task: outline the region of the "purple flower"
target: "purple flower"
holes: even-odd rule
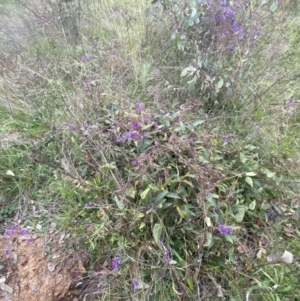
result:
[[[295,103],[295,99],[294,98],[290,98],[289,100],[289,104],[291,104]]]
[[[139,285],[139,281],[137,279],[133,279],[132,281],[131,288],[132,290],[136,290],[137,289]]]
[[[94,41],[92,44],[92,48],[97,48],[98,44],[98,41]]]
[[[136,110],[142,112],[140,111],[144,111],[144,105],[137,103],[136,102],[135,107]]]
[[[90,127],[89,126],[88,124],[84,124],[82,128],[83,131],[88,131]]]
[[[86,62],[90,59],[89,58],[85,53],[81,58],[81,62]]]
[[[169,174],[168,170],[165,170],[164,172],[164,176],[167,177],[169,176]]]
[[[147,154],[146,153],[142,153],[141,155],[140,153],[140,158],[141,160],[145,160],[147,158]]]
[[[233,34],[234,34],[240,31],[241,29],[241,27],[237,24],[236,20],[233,20],[231,23],[231,29]]]
[[[72,132],[76,131],[76,127],[72,124],[71,123],[68,125],[68,129],[71,133]]]
[[[218,223],[217,230],[216,234],[221,235],[232,234],[233,231],[233,227],[231,226],[224,226],[221,221]]]
[[[131,166],[137,166],[138,165],[138,161],[136,160],[132,160],[131,162]]]
[[[5,230],[4,235],[7,239],[8,238],[14,235],[15,233],[15,229],[11,228],[9,228]]]
[[[125,133],[123,137],[125,138],[123,139],[137,139],[138,137],[138,133],[134,132],[128,132],[126,133]]]
[[[33,243],[34,242],[34,238],[31,236],[27,239],[27,243]]]
[[[225,143],[229,143],[231,139],[230,136],[226,136],[228,135],[222,137],[222,141]]]
[[[136,131],[140,131],[142,127],[141,124],[142,123],[136,122],[131,122],[130,127],[131,129]]]
[[[30,234],[30,230],[26,228],[21,228],[19,231],[19,235],[22,236],[29,235]]]
[[[166,249],[166,253],[165,258],[167,262],[168,260],[168,262],[172,260],[172,249],[167,247]]]
[[[222,14],[219,18],[220,21],[225,21],[226,19],[233,20],[235,18],[236,14],[231,8],[226,5],[222,5]]]
[[[118,256],[114,256],[116,257],[113,257],[112,262],[112,268],[113,270],[117,270],[121,262],[120,258]]]
[[[12,249],[6,249],[5,252],[5,256],[8,257],[9,257],[12,251]]]

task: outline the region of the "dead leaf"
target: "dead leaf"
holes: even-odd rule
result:
[[[266,250],[264,248],[260,248],[256,255],[256,256],[259,260],[262,256],[262,254],[266,254]]]
[[[247,245],[248,241],[247,239],[245,240],[244,240],[243,244],[242,244],[236,249],[240,252],[238,253],[245,254],[249,252],[249,249]]]
[[[295,237],[295,235],[293,235],[295,232],[291,224],[285,224],[287,225],[283,226],[284,233],[288,236]]]
[[[14,293],[13,292],[13,289],[9,286],[6,284],[5,285],[6,278],[2,277],[1,276],[0,283],[0,289],[10,294]]]
[[[102,208],[100,210],[99,208],[98,214],[99,219],[101,217],[105,214],[105,212]]]
[[[63,243],[63,241],[65,237],[65,231],[63,231],[60,235],[59,242],[58,240],[59,244]]]
[[[90,225],[86,227],[87,232],[91,232],[94,231],[95,228],[94,225]]]
[[[49,262],[47,265],[49,271],[52,272],[55,270],[56,266],[56,264]]]
[[[85,268],[81,262],[79,262],[78,265],[76,272],[78,272],[80,274],[86,274],[87,272]]]

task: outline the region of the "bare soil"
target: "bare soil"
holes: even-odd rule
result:
[[[40,238],[37,238],[30,242],[21,237],[15,236],[8,239],[0,235],[0,301],[78,301],[81,293],[85,277],[87,273],[85,268],[88,260],[84,253],[64,253],[60,250],[59,237],[53,237],[48,240]],[[12,249],[8,257],[6,253],[7,249]]]

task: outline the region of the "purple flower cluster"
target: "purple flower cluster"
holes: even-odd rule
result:
[[[215,234],[217,235],[221,235],[232,234],[233,232],[233,227],[231,226],[227,226],[223,225],[221,221],[218,224],[217,229]]]
[[[225,143],[229,143],[231,140],[230,136],[226,136],[228,135],[222,137],[222,141]]]
[[[5,238],[9,238],[15,234],[17,234],[21,236],[26,236],[30,234],[30,230],[26,228],[21,228],[17,225],[16,224],[12,224],[11,227],[6,229],[4,233]]]
[[[223,39],[222,43],[226,44],[229,53],[233,53],[239,41],[244,40],[249,37],[250,46],[254,44],[257,37],[262,32],[256,28],[255,22],[251,22],[251,25],[243,25],[249,23],[247,19],[246,9],[241,0],[234,0],[232,1],[212,1],[208,3],[208,7],[210,12],[216,21],[216,25],[220,28],[219,32],[222,39]]]
[[[139,281],[137,279],[133,279],[132,281],[131,288],[132,290],[136,290],[137,289],[139,285]]]
[[[118,256],[114,256],[116,257],[113,257],[112,262],[112,268],[113,270],[117,270],[118,269],[120,264],[121,264],[121,261],[119,257]]]
[[[68,130],[71,132],[77,131],[76,130],[75,124],[74,126],[71,122],[68,126]]]
[[[140,131],[142,127],[141,123],[139,122],[131,122],[130,125],[130,129],[136,131]]]
[[[222,13],[220,14],[219,19],[220,21],[224,21],[228,19],[231,21],[235,20],[236,14],[230,7],[225,4],[222,4]]]
[[[168,260],[168,262],[172,260],[172,249],[168,247],[166,249],[166,253],[165,258],[167,262]]]
[[[15,235],[15,234],[26,238],[27,242],[28,243],[32,243],[34,242],[34,238],[30,234],[30,230],[26,228],[21,228],[17,225],[16,224],[12,224],[11,227],[6,229],[4,233],[5,238],[9,239],[10,238]],[[9,248],[5,250],[5,256],[8,257],[9,257],[12,251],[11,247],[9,247]]]
[[[137,103],[136,102],[135,107],[136,110],[141,112],[144,111],[145,107],[144,109],[144,105]]]
[[[85,209],[94,208],[98,208],[100,205],[98,203],[94,202],[88,202],[90,203],[85,203],[84,207]]]
[[[148,135],[152,132],[151,131],[157,128],[158,124],[157,120],[155,120],[154,116],[146,112],[145,109],[144,105],[137,103],[134,105],[134,109],[139,112],[137,113],[139,114],[135,113],[134,120],[133,120],[129,122],[127,127],[127,131],[122,131],[121,135],[117,136],[115,135],[116,142],[123,142],[129,140],[143,140]]]

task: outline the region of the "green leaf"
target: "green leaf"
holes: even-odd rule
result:
[[[224,83],[224,82],[222,78],[221,77],[216,86],[216,87],[218,90],[221,89]]]
[[[180,77],[186,77],[188,75],[188,71],[191,69],[188,67],[186,68],[181,72]]]
[[[208,232],[206,234],[206,241],[204,245],[206,247],[210,247],[212,244],[212,233]]]
[[[258,175],[256,173],[252,172],[246,172],[246,176],[252,177]]]
[[[169,198],[177,199],[181,199],[181,198],[178,194],[174,193],[168,193],[166,196]]]
[[[247,160],[248,160],[244,154],[242,153],[240,153],[240,160],[243,165]]]
[[[133,198],[135,197],[136,191],[134,187],[133,186],[129,186],[125,191],[125,195],[130,197]]]
[[[114,197],[114,201],[115,201],[119,209],[122,210],[124,209],[125,205],[120,201],[116,195]]]
[[[211,206],[216,207],[217,205],[216,201],[214,200],[219,198],[218,195],[212,193],[208,193],[208,196],[207,194],[206,199]]]
[[[251,177],[246,177],[245,180],[245,182],[251,186],[252,188],[253,186],[253,181]]]
[[[198,120],[194,122],[193,123],[192,125],[194,129],[196,127],[199,125],[204,123],[204,120]]]
[[[163,227],[162,226],[160,223],[156,223],[153,228],[153,237],[157,245],[160,245],[160,239]]]
[[[226,234],[223,236],[225,239],[226,240],[232,244],[233,244],[235,236],[230,234]]]
[[[190,289],[193,290],[194,288],[193,281],[192,277],[188,277],[190,278],[187,278],[187,283]]]
[[[275,0],[271,6],[270,9],[270,11],[274,13],[277,9],[278,5],[277,7],[277,1]]]
[[[252,210],[254,210],[256,206],[256,200],[253,200],[249,205],[249,209]]]
[[[275,178],[273,177],[277,174],[274,172],[268,172],[266,174],[268,179],[269,178]]]
[[[143,222],[142,222],[139,227],[140,230],[146,226],[147,225]]]
[[[113,169],[116,169],[116,165],[115,164],[117,163],[113,162],[110,162],[112,163],[108,163],[100,167],[100,169],[105,171]]]
[[[153,202],[154,202],[155,205],[158,205],[163,198],[168,194],[168,191],[166,190],[164,191],[163,191],[156,196]]]
[[[247,210],[243,207],[244,208],[241,208],[237,214],[236,213],[235,218],[236,222],[242,222],[246,211]]]
[[[174,265],[178,263],[174,260],[170,260],[172,261],[169,261],[169,264]]]
[[[150,188],[148,188],[142,192],[140,196],[141,196],[141,199],[145,199],[147,195],[150,190]]]
[[[184,219],[186,218],[187,212],[181,209],[180,207],[176,206],[176,208],[181,218]]]

